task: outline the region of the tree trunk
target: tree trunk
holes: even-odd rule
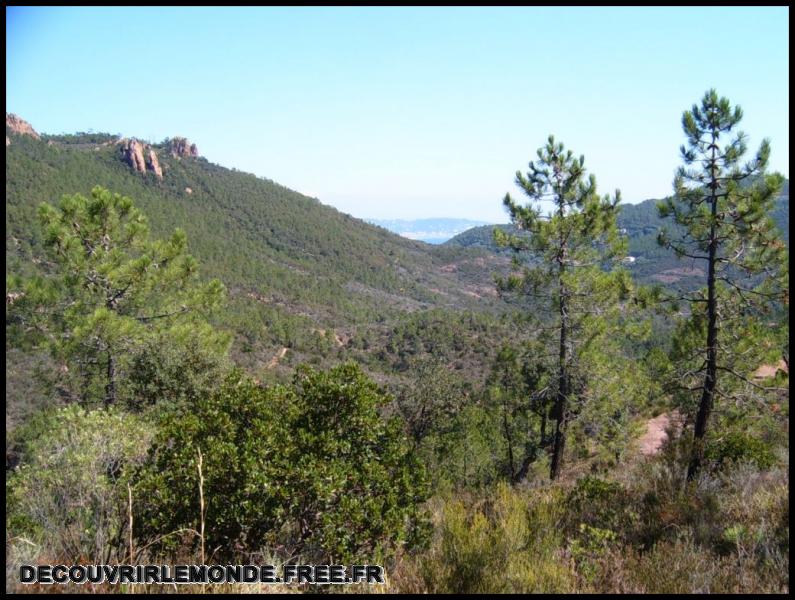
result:
[[[504,404],[503,409],[503,422],[504,434],[506,439],[509,465],[509,472],[511,476],[511,479],[515,481],[516,473],[514,468],[515,462],[512,444],[512,438],[510,431],[507,414],[507,408]]]
[[[560,323],[558,377],[558,388],[554,411],[554,416],[556,421],[553,444],[553,450],[550,471],[550,477],[552,481],[559,477],[565,445],[565,425],[566,405],[568,394],[568,382],[569,378],[568,369],[567,337],[569,325],[568,321],[567,292],[563,279],[565,274],[566,244],[561,233],[561,243],[558,264],[559,312]],[[559,214],[562,221],[564,215],[562,194],[559,194]]]
[[[567,291],[564,282],[564,278],[566,267],[565,262],[567,258],[567,245],[562,231],[561,230],[558,259],[558,285],[560,326],[558,376],[558,388],[554,411],[554,416],[556,420],[553,444],[553,450],[550,471],[550,477],[553,481],[559,476],[565,444],[565,425],[566,405],[568,393],[568,375],[567,336],[568,332]],[[561,179],[558,178],[557,200],[559,217],[562,223],[565,216]]]
[[[717,382],[717,310],[715,292],[715,243],[714,238],[709,250],[708,281],[708,295],[707,310],[708,314],[707,349],[707,361],[705,378],[694,430],[694,446],[687,476],[688,480],[694,480],[703,462],[704,440],[707,424],[714,402],[715,391]]]
[[[547,415],[548,411],[548,407],[544,406],[541,417],[540,434],[540,446],[545,447],[548,442],[546,433]]]
[[[108,350],[107,371],[107,377],[105,401],[105,406],[106,408],[115,403],[116,397],[115,374],[115,360],[111,352]]]
[[[519,470],[513,478],[513,483],[517,484],[520,483],[526,479],[529,468],[535,458],[535,454],[528,454],[523,461],[521,466]]]
[[[568,378],[566,364],[566,327],[562,318],[561,327],[559,354],[559,373],[558,390],[554,409],[555,427],[553,443],[553,449],[550,473],[550,477],[553,481],[559,476],[565,444],[565,420],[566,402],[568,393],[567,384]],[[564,312],[564,307],[563,300],[561,300],[561,311]]]
[[[694,430],[694,443],[690,462],[688,468],[687,479],[691,482],[697,475],[703,462],[704,446],[707,423],[713,406],[717,381],[717,315],[716,276],[717,234],[715,221],[717,213],[717,181],[715,177],[715,151],[713,148],[711,191],[712,189],[711,206],[712,223],[710,230],[710,241],[708,259],[708,282],[707,314],[708,318],[706,372],[699,407]],[[713,146],[716,139],[713,135]]]

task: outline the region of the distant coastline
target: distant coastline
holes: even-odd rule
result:
[[[432,244],[442,244],[458,234],[472,228],[490,224],[490,222],[456,218],[441,218],[407,219],[365,219],[366,222],[382,227],[403,237]]]

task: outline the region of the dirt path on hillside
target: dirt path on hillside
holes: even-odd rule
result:
[[[761,380],[774,377],[781,371],[786,374],[788,374],[788,364],[783,359],[774,365],[767,364],[761,365],[752,375],[753,380]]]
[[[287,354],[288,348],[283,346],[280,351],[274,356],[266,367],[266,369],[271,369],[277,366],[280,360]]]
[[[679,412],[675,410],[670,413],[664,413],[648,421],[646,431],[639,441],[640,453],[645,456],[652,456],[658,453],[668,437],[667,430],[672,423],[679,429],[682,424],[682,418]]]

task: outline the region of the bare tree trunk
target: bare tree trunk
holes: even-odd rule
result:
[[[129,535],[128,539],[129,551],[129,564],[134,564],[134,556],[133,533],[133,523],[132,500],[132,493],[130,484],[128,481],[127,485],[128,491],[128,527]]]
[[[566,248],[566,243],[561,232],[561,243],[558,264],[559,311],[560,325],[558,375],[558,388],[554,411],[554,416],[556,420],[553,444],[553,450],[550,471],[550,477],[552,481],[559,477],[565,445],[565,429],[566,403],[569,392],[568,387],[569,376],[568,369],[567,335],[569,330],[567,299],[568,293],[563,280],[565,272],[565,262],[567,257]],[[562,195],[559,191],[559,215],[562,221],[564,216],[563,199]]]
[[[198,457],[197,466],[199,478],[200,524],[200,535],[201,551],[200,560],[202,565],[206,564],[205,547],[205,511],[203,489],[204,485],[204,481],[202,468],[203,462],[203,457],[200,449],[197,449],[197,453]]]

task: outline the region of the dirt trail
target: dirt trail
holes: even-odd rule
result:
[[[682,419],[677,410],[670,413],[664,413],[652,419],[647,422],[647,429],[644,435],[639,439],[640,453],[646,456],[652,456],[658,453],[662,445],[667,438],[667,429],[673,422],[677,427],[681,427]]]
[[[775,377],[779,371],[781,371],[788,375],[788,364],[782,359],[776,365],[765,364],[759,367],[752,375],[753,379],[758,380]]]
[[[282,347],[280,351],[274,356],[266,367],[266,369],[271,369],[277,366],[280,360],[287,354],[288,348]]]

